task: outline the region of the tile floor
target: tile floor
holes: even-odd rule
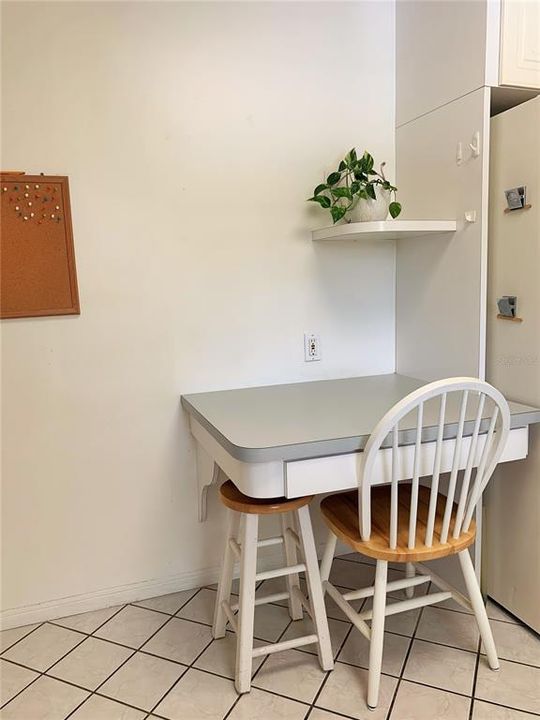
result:
[[[540,639],[491,602],[488,607],[501,661],[501,671],[491,672],[482,653],[473,617],[450,603],[420,609],[388,618],[379,709],[370,713],[365,706],[368,648],[366,642],[328,597],[328,614],[336,662],[334,672],[321,672],[313,646],[273,655],[255,661],[252,692],[239,698],[233,686],[235,639],[231,633],[224,640],[212,640],[210,627],[216,588],[208,587],[1,632],[1,719],[6,720],[141,720],[152,717],[173,720],[335,720],[342,718],[381,720],[525,720],[540,717]],[[291,623],[284,603],[258,607],[255,628],[258,643],[287,639],[305,631],[308,620]],[[354,555],[335,560],[331,580],[347,588],[372,582],[373,567]],[[281,579],[264,582],[257,592],[275,592]]]

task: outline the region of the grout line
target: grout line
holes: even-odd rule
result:
[[[477,646],[476,660],[475,665],[473,677],[473,681],[471,695],[472,695],[470,705],[468,718],[471,720],[473,716],[474,702],[478,672],[480,657],[481,642],[481,638],[479,638]]]
[[[36,627],[31,630],[24,635],[19,638],[14,642],[10,645],[4,648],[1,652],[2,655],[24,639],[26,638],[37,630],[45,624],[46,623],[39,623]]]

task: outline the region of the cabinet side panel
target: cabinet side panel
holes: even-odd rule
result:
[[[396,130],[397,181],[404,219],[457,219],[458,229],[454,235],[407,240],[397,243],[396,342],[397,372],[426,380],[458,375],[483,376],[485,351],[485,281],[487,262],[487,158],[484,149],[489,142],[489,88],[482,88]],[[469,145],[475,132],[480,132],[480,155],[473,158]],[[459,141],[463,146],[463,159],[460,165],[456,161],[456,149]],[[477,214],[474,222],[465,221],[465,212]]]

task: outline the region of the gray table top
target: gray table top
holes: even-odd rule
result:
[[[325,456],[362,450],[376,424],[393,405],[425,382],[397,374],[380,375],[247,388],[183,395],[181,399],[184,408],[234,457],[245,462],[266,462],[276,460],[293,460]],[[510,401],[513,428],[540,422],[540,409]],[[457,426],[459,396],[449,396],[445,427],[445,438],[455,436]],[[425,407],[423,440],[435,439],[438,407]],[[406,429],[414,426],[414,418],[404,419],[400,427],[400,443],[414,442],[414,434]],[[475,405],[471,403],[466,417],[472,421],[464,430],[471,432]]]

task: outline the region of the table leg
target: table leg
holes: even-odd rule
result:
[[[204,522],[207,517],[207,494],[209,486],[218,484],[220,471],[219,467],[198,442],[196,445],[196,457],[198,493],[198,516],[199,522]]]

